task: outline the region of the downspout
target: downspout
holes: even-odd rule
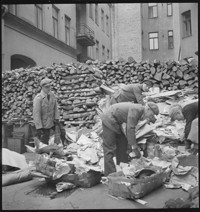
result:
[[[110,18],[110,58],[111,60],[113,55],[112,50],[112,17],[111,10],[112,4],[109,4],[109,8]]]
[[[178,61],[180,61],[181,55],[181,45],[179,48]]]
[[[1,52],[2,56],[2,72],[5,71],[5,43],[4,36],[5,38],[4,33],[4,18],[8,11],[8,9],[6,5],[1,5],[1,18],[2,20],[1,25],[2,29],[1,33],[2,37],[1,43],[2,47],[2,54]]]

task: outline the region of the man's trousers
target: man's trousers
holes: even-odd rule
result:
[[[118,135],[118,133],[117,133],[108,128],[104,123],[102,123],[103,131],[103,141],[104,161],[104,175],[106,176],[110,174],[111,173],[116,172],[116,168],[113,159],[113,157],[116,156],[116,161],[118,166],[121,162],[127,163],[128,161],[128,154],[126,153],[127,149],[127,146],[128,142],[126,137],[121,130]]]

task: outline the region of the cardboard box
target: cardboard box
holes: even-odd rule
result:
[[[114,196],[125,198],[136,199],[143,197],[147,194],[158,188],[158,187],[162,186],[166,178],[166,173],[162,172],[155,173],[150,176],[143,177],[139,179],[135,178],[134,177],[130,179],[124,176],[122,172],[115,172],[117,173],[113,173],[108,176],[108,193]]]

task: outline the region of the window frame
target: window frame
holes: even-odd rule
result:
[[[71,18],[66,15],[65,16],[65,43],[68,45],[70,45],[70,31]],[[68,27],[66,23],[67,23],[68,21],[69,25]],[[66,35],[68,35],[69,33],[69,36]]]
[[[191,10],[188,10],[186,11],[181,14],[182,16],[182,22],[183,30],[182,28],[183,38],[184,38],[192,36],[192,30],[191,15]],[[188,32],[185,26],[186,26],[185,23],[188,24],[188,20],[189,20],[190,25],[189,23],[190,31],[189,29],[190,34],[188,34]],[[186,16],[188,12],[190,16],[189,19],[188,19],[184,20],[184,19]]]
[[[167,3],[167,15],[168,17],[173,16],[173,4],[171,3]],[[171,5],[171,16],[169,13],[168,6]]]
[[[157,32],[149,32],[148,36],[149,34],[148,40],[149,38],[149,50],[151,51],[155,51],[159,50],[159,33]],[[155,41],[154,40],[157,39],[157,44],[158,48],[155,48],[151,49],[151,44],[150,40],[152,40],[153,39],[153,45],[156,45],[154,43]],[[150,34],[154,34],[152,33],[157,33],[157,37],[150,38]]]
[[[102,45],[102,60],[105,60],[105,47],[106,46]]]
[[[94,20],[93,13],[93,4],[90,3],[89,6],[89,17],[93,20]]]
[[[151,19],[158,18],[158,4],[156,3],[148,3],[148,18]],[[154,10],[153,10],[156,6],[156,10],[157,16],[156,17],[152,16],[154,17],[150,17],[150,13],[151,15],[150,11],[150,7],[152,10],[152,14],[154,14]],[[157,4],[155,5],[149,5],[151,4]]]
[[[52,13],[53,27],[53,35],[57,40],[59,37],[59,9],[54,5],[52,5]],[[55,36],[55,32],[54,23],[57,23],[57,36]],[[55,10],[57,15],[57,17],[54,17],[53,10]]]
[[[105,27],[104,24],[105,26],[104,15],[104,11],[105,10],[101,9],[101,28],[104,33],[105,31]]]
[[[110,35],[109,24],[109,17],[110,16],[106,15],[106,32],[108,36]]]
[[[174,49],[174,37],[173,30],[168,30],[168,49]],[[172,47],[170,44],[171,40],[170,42],[170,38],[172,38]],[[172,32],[172,35],[169,35],[170,32]]]
[[[43,30],[43,5],[41,4],[35,4],[36,16],[36,27],[41,30]],[[42,12],[41,13],[41,20],[40,19],[39,15],[37,14],[39,14],[38,11]],[[41,22],[41,27],[39,26],[40,24],[39,25],[40,20]]]
[[[99,15],[98,10],[98,3],[96,3],[95,6],[95,22],[99,27],[99,20],[98,13]]]
[[[107,60],[111,59],[110,58],[110,51],[111,50],[107,49]]]
[[[18,14],[18,9],[17,4],[8,4],[8,11],[12,14],[17,16]]]
[[[96,59],[100,60],[99,59],[99,41],[97,40],[96,40]],[[97,53],[98,52],[98,55]],[[97,51],[97,50],[98,50],[98,51]]]

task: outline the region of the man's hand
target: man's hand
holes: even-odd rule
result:
[[[36,130],[38,138],[40,139],[43,134],[43,131],[41,127],[40,129],[38,129]]]
[[[180,141],[183,143],[186,139],[185,138],[185,134],[183,133],[180,137]]]
[[[129,155],[132,151],[132,147],[129,143],[127,146],[127,151],[125,152]]]
[[[55,125],[59,125],[59,119],[55,119],[54,122]]]
[[[132,151],[134,154],[135,155],[134,158],[140,158],[141,156],[141,154],[138,147],[136,149],[135,147]]]

